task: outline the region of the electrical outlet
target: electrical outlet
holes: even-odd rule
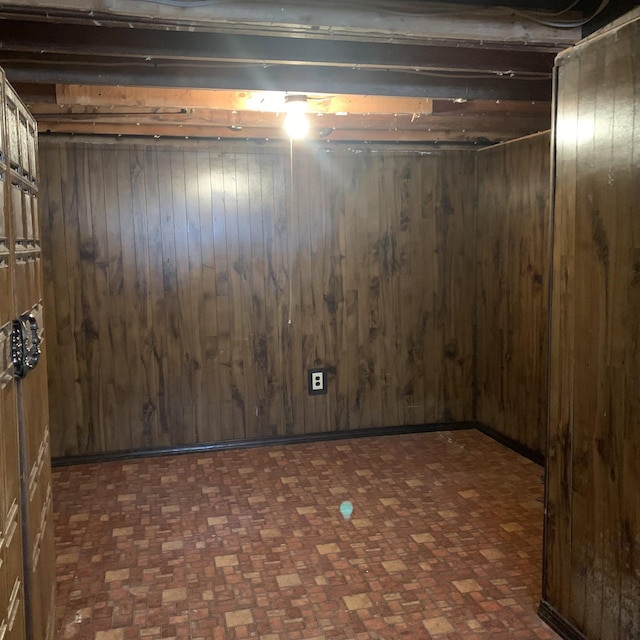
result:
[[[326,369],[317,368],[308,370],[308,391],[310,395],[327,394],[327,374]]]

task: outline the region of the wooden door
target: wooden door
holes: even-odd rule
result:
[[[16,385],[21,458],[21,491],[23,510],[24,572],[27,633],[34,640],[47,640],[54,637],[55,560],[52,513],[46,362],[44,343],[42,292],[42,264],[39,234],[36,148],[37,142],[35,122],[10,86],[5,84],[5,128],[8,139],[8,170],[5,190],[9,192],[7,200],[13,234],[11,262],[13,297],[13,316],[23,320],[27,344],[32,353],[28,373]]]
[[[22,548],[22,519],[20,473],[20,458],[17,399],[17,384],[14,380],[11,349],[12,320],[14,316],[14,299],[12,269],[15,254],[10,203],[7,202],[7,190],[3,188],[0,200],[0,426],[0,637],[4,640],[21,640],[25,637],[23,553]],[[8,152],[3,110],[0,108],[0,185],[5,186],[9,179]],[[0,70],[0,106],[4,101],[4,78]]]

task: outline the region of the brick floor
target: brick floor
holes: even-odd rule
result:
[[[535,615],[541,584],[542,469],[474,430],[235,450],[66,467],[54,470],[59,637],[95,640],[171,639],[216,640],[426,639],[469,640],[550,640],[558,637]],[[340,503],[349,500],[354,507],[350,520],[341,516]]]

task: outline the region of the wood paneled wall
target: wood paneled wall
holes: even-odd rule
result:
[[[54,457],[278,435],[472,419],[474,288],[474,153],[456,152],[425,154],[293,148],[293,184],[288,150],[255,145],[183,145],[87,143],[43,137],[41,147],[43,231],[48,314],[52,443]],[[307,368],[325,365],[329,370],[329,393],[323,396],[307,395]]]
[[[478,152],[477,215],[477,420],[537,453],[543,453],[546,447],[548,363],[548,285],[550,266],[549,224],[550,212],[550,133],[542,133]]]
[[[640,77],[637,64],[640,47],[640,9],[634,19],[593,38],[560,56],[557,62],[557,90],[553,274],[550,380],[550,415],[544,596],[550,608],[592,640],[627,640],[640,637],[640,259]]]

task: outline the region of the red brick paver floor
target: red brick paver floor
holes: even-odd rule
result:
[[[542,469],[474,430],[469,430],[236,450],[73,466],[54,470],[59,637],[98,640],[168,639],[237,640],[248,638],[267,640],[375,639],[530,640],[558,638],[535,614],[541,593]],[[353,515],[346,521],[338,508],[346,499],[353,504]]]

